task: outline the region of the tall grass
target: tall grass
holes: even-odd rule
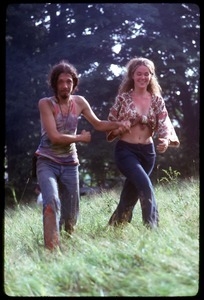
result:
[[[136,205],[133,218],[131,223],[118,228],[108,227],[107,223],[118,202],[120,190],[105,191],[100,194],[82,197],[80,205],[80,215],[76,229],[72,237],[68,237],[65,231],[61,231],[61,241],[62,249],[51,252],[43,248],[42,207],[38,206],[35,201],[26,205],[21,205],[15,209],[5,209],[4,227],[4,292],[9,296],[120,296],[192,296],[197,294],[199,286],[199,181],[194,179],[177,182],[160,183],[155,188],[156,197],[159,209],[160,219],[160,225],[158,229],[151,231],[144,227],[142,223],[140,204]]]

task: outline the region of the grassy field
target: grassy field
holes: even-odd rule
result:
[[[4,226],[4,293],[9,296],[65,296],[69,297],[86,296],[130,296],[134,297],[141,296],[155,297],[168,296],[193,296],[198,293],[199,279],[199,200],[199,180],[194,179],[177,182],[163,182],[154,187],[160,215],[160,225],[158,229],[151,231],[145,228],[142,223],[140,204],[136,204],[132,223],[119,228],[114,228],[107,226],[108,219],[115,208],[119,198],[119,190],[104,191],[100,194],[82,197],[80,205],[80,216],[76,230],[71,238],[67,236],[66,232],[62,231],[61,236],[62,249],[52,252],[43,248],[42,207],[36,204],[35,200],[31,203],[17,206],[16,209],[5,209]]]

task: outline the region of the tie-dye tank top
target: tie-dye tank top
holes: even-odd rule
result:
[[[41,123],[41,138],[40,143],[36,151],[36,155],[40,155],[41,156],[46,157],[58,163],[63,164],[75,164],[75,165],[79,164],[78,156],[76,147],[75,143],[64,145],[54,145],[50,140],[45,129]],[[75,103],[72,99],[70,106],[69,113],[65,115],[61,113],[60,108],[55,97],[50,97],[52,98],[48,98],[52,105],[54,109],[54,117],[56,122],[57,130],[61,133],[75,135],[77,131],[78,120],[78,116],[76,114]]]

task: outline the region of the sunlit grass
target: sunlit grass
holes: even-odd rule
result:
[[[105,191],[98,195],[86,196],[81,198],[79,222],[71,239],[63,230],[61,234],[61,249],[52,253],[45,249],[43,245],[42,216],[41,207],[34,202],[27,205],[21,205],[14,210],[6,209],[4,221],[5,225],[4,236],[4,283],[5,293],[10,296],[137,296],[192,296],[198,293],[199,266],[199,180],[187,180],[174,184],[159,184],[155,187],[156,197],[159,209],[160,219],[159,228],[153,231],[146,229],[142,224],[140,204],[136,205],[132,222],[124,227],[114,228],[107,226],[108,221],[118,202],[120,190]]]

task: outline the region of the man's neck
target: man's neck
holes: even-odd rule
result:
[[[62,97],[56,96],[57,102],[60,104],[68,104],[71,98],[72,97]]]

